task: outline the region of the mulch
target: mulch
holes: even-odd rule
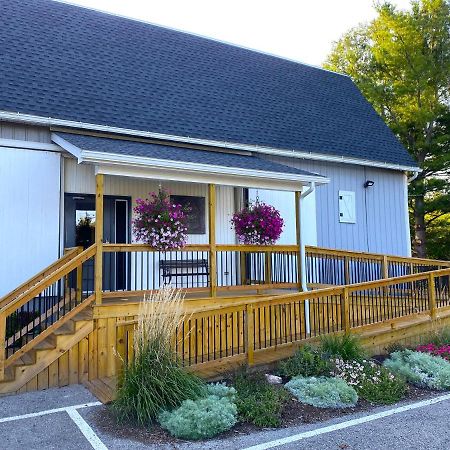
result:
[[[118,423],[111,407],[107,407],[94,410],[90,419],[95,427],[101,431],[117,438],[126,439],[146,444],[163,444],[168,445],[172,444],[175,448],[177,443],[187,442],[171,437],[167,432],[157,425],[147,428],[128,423]],[[355,407],[340,409],[327,409],[319,408],[304,404],[300,402],[295,398],[291,398],[286,405],[282,413],[280,429],[305,424],[318,423],[360,412],[368,412],[380,405],[374,405],[364,400],[360,399]],[[240,422],[231,430],[216,437],[218,439],[226,439],[263,430],[263,428],[259,428],[252,424]],[[410,386],[407,394],[403,401],[407,400],[412,401],[418,401],[435,396],[437,392]]]

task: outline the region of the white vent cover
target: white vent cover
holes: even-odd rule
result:
[[[339,191],[339,222],[344,223],[356,223],[356,215],[355,196],[355,192],[351,191]]]

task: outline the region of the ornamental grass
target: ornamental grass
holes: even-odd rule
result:
[[[117,398],[113,406],[119,420],[135,422],[144,426],[153,423],[162,410],[171,410],[181,405],[184,400],[190,399],[194,400],[205,395],[206,389],[204,384],[199,378],[185,370],[178,359],[174,348],[176,331],[186,319],[183,305],[184,299],[180,292],[169,286],[165,286],[155,293],[145,297],[140,306],[137,323],[134,333],[133,346],[134,354],[132,359],[125,364],[119,384]]]

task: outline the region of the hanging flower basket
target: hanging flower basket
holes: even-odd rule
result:
[[[187,211],[183,209],[181,205],[171,203],[169,194],[165,190],[161,189],[158,193],[150,193],[150,199],[144,199],[138,198],[134,209],[135,217],[133,220],[133,229],[136,239],[149,245],[158,250],[163,251],[175,250],[183,248],[186,244],[187,240]]]
[[[231,220],[232,226],[235,230],[239,242],[248,245],[273,245],[279,239],[283,229],[284,221],[281,217],[280,212],[273,206],[257,201],[251,205],[234,214]]]

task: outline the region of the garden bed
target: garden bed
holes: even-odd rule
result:
[[[101,431],[116,438],[127,439],[146,444],[175,444],[189,441],[174,438],[166,431],[156,424],[149,428],[141,427],[131,423],[118,424],[115,416],[108,406],[94,411],[91,419],[95,427]],[[370,411],[380,407],[379,405],[373,405],[361,398],[355,407],[340,409],[329,409],[319,408],[304,404],[292,397],[285,406],[281,418],[282,422],[279,428],[287,428],[304,424],[310,424],[323,422],[337,418],[364,412],[370,413]],[[233,429],[221,434],[213,439],[225,439],[256,432],[266,429],[247,423],[239,422]],[[410,386],[407,395],[400,403],[404,404],[413,401],[419,401],[439,395],[439,391],[434,391]]]

